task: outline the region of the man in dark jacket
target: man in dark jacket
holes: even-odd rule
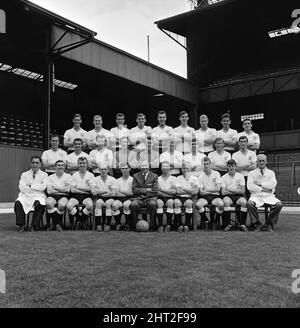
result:
[[[135,174],[134,173],[132,188],[134,196],[134,199],[131,204],[130,207],[132,215],[132,221],[135,228],[138,219],[138,215],[141,207],[146,207],[148,212],[150,215],[150,231],[155,231],[157,226],[156,221],[156,204],[158,188],[158,176],[150,171],[149,170],[149,163],[146,161],[142,161],[140,165],[141,171]]]

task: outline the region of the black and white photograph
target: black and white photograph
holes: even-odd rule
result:
[[[0,0],[0,309],[85,309],[89,325],[81,311],[68,317],[88,327],[155,325],[199,326],[206,309],[300,308],[300,4],[299,0],[55,0]],[[227,314],[222,312],[218,319],[226,320]],[[22,320],[22,316],[14,315],[11,320]]]

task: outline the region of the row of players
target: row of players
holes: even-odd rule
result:
[[[200,115],[200,128],[196,130],[188,125],[189,115],[185,110],[179,113],[180,126],[173,128],[170,126],[166,125],[167,115],[166,111],[158,111],[157,115],[158,125],[153,129],[146,125],[146,116],[142,113],[137,114],[136,118],[137,126],[130,129],[126,127],[124,114],[119,112],[116,116],[116,126],[109,131],[103,127],[103,118],[99,115],[95,115],[93,119],[94,128],[88,132],[81,128],[82,118],[80,114],[75,114],[73,118],[73,127],[64,133],[64,146],[69,152],[74,150],[74,140],[77,138],[83,139],[83,149],[94,150],[97,146],[96,139],[98,135],[104,135],[107,140],[107,146],[111,149],[115,149],[123,137],[128,138],[129,144],[138,149],[146,148],[148,138],[152,140],[154,149],[158,149],[161,141],[163,147],[168,144],[169,140],[173,139],[175,143],[175,149],[180,152],[187,153],[191,152],[191,140],[196,138],[198,150],[203,153],[207,153],[213,151],[213,145],[216,138],[221,137],[225,143],[225,150],[234,151],[240,136],[247,136],[250,150],[258,150],[260,146],[260,138],[258,134],[252,131],[252,121],[246,118],[242,123],[243,131],[239,133],[235,130],[230,128],[231,122],[230,114],[226,113],[221,116],[222,129],[218,130],[209,127],[209,120],[207,115]]]
[[[178,232],[187,231],[192,227],[193,201],[196,200],[196,208],[199,212],[201,217],[201,225],[207,229],[209,225],[220,221],[221,217],[225,231],[231,230],[230,219],[230,206],[235,205],[240,206],[240,231],[247,231],[246,224],[247,212],[249,212],[252,228],[261,229],[257,208],[266,203],[273,206],[270,214],[263,227],[267,231],[272,231],[272,225],[277,222],[282,205],[274,194],[277,183],[275,173],[266,167],[267,159],[265,155],[261,154],[257,156],[257,168],[249,173],[247,187],[251,194],[249,201],[244,197],[246,184],[244,176],[236,171],[236,162],[232,159],[228,160],[227,165],[228,173],[222,176],[211,168],[211,161],[208,157],[204,157],[204,173],[199,177],[192,174],[190,165],[185,163],[182,168],[182,175],[175,177],[170,174],[170,162],[164,161],[161,167],[162,173],[159,177],[149,170],[149,163],[145,161],[141,162],[140,171],[130,177],[130,165],[125,162],[120,165],[122,176],[116,179],[108,175],[108,167],[105,162],[100,165],[100,175],[96,177],[88,170],[88,160],[82,156],[78,160],[79,171],[71,175],[65,173],[65,164],[61,159],[55,163],[56,172],[49,176],[41,170],[41,159],[37,156],[32,157],[30,170],[22,174],[19,185],[20,191],[18,198],[15,203],[16,223],[20,227],[20,231],[25,231],[25,214],[34,209],[32,221],[32,230],[37,230],[45,208],[47,208],[47,225],[49,229],[51,216],[56,230],[62,230],[61,224],[64,211],[68,211],[71,225],[74,225],[74,218],[77,214],[77,206],[81,204],[84,208],[79,218],[84,222],[93,210],[94,212],[97,231],[109,231],[111,227],[112,215],[116,222],[116,229],[120,231],[121,221],[121,215],[120,211],[122,207],[126,220],[125,226],[127,230],[134,230],[138,219],[138,215],[142,207],[146,207],[150,215],[150,229],[153,231],[157,229],[156,217],[158,221],[158,231],[164,231],[163,221],[164,206],[166,209],[167,222],[165,231],[169,232],[173,226]],[[206,205],[212,205],[213,212],[209,219],[206,215],[205,209]],[[183,223],[181,213],[183,205],[185,212],[185,222]]]
[[[92,150],[89,155],[82,150],[82,139],[75,139],[73,143],[75,150],[69,154],[59,148],[59,136],[51,136],[51,149],[42,153],[42,162],[46,172],[50,174],[55,172],[55,164],[57,160],[62,160],[66,165],[66,170],[72,174],[78,170],[78,158],[83,157],[87,157],[89,169],[96,175],[100,175],[100,165],[104,163],[111,169],[109,174],[117,177],[121,176],[119,164],[127,161],[132,169],[137,170],[142,161],[147,161],[154,172],[158,174],[161,173],[159,169],[162,162],[166,161],[170,162],[171,168],[171,175],[179,175],[182,167],[183,163],[190,163],[193,174],[199,176],[203,173],[203,160],[206,155],[198,151],[196,139],[192,140],[191,147],[191,152],[185,154],[175,149],[175,144],[173,140],[169,140],[169,148],[165,150],[161,153],[153,148],[151,140],[147,142],[147,148],[138,151],[128,149],[128,138],[124,136],[121,140],[119,151],[114,152],[106,147],[106,138],[100,134],[96,138],[97,149]],[[237,171],[246,176],[252,170],[256,168],[256,152],[249,149],[249,142],[247,136],[240,136],[238,141],[239,151],[235,152],[231,155],[231,153],[225,150],[225,141],[219,137],[214,141],[215,151],[208,153],[213,169],[220,172],[221,174],[225,174],[227,170],[227,163],[230,158],[234,159],[237,164]]]

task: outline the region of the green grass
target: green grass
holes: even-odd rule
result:
[[[274,233],[209,232],[201,231],[180,234],[173,232],[168,234],[123,232],[98,233],[86,231],[74,232],[70,231],[62,232],[16,233],[13,215],[0,215],[0,269],[5,270],[7,279],[6,294],[0,294],[0,307],[300,307],[300,294],[293,294],[291,289],[292,281],[291,274],[294,269],[300,268],[300,238],[299,215],[282,215]]]

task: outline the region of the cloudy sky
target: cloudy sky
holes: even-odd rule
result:
[[[147,60],[147,35],[150,35],[150,61],[155,64],[182,76],[186,77],[186,55],[185,50],[159,30],[154,23],[155,21],[175,15],[190,10],[190,3],[186,0],[63,0],[30,0],[33,2],[45,8],[88,28],[98,33],[97,38],[116,47],[133,54],[143,59]]]

